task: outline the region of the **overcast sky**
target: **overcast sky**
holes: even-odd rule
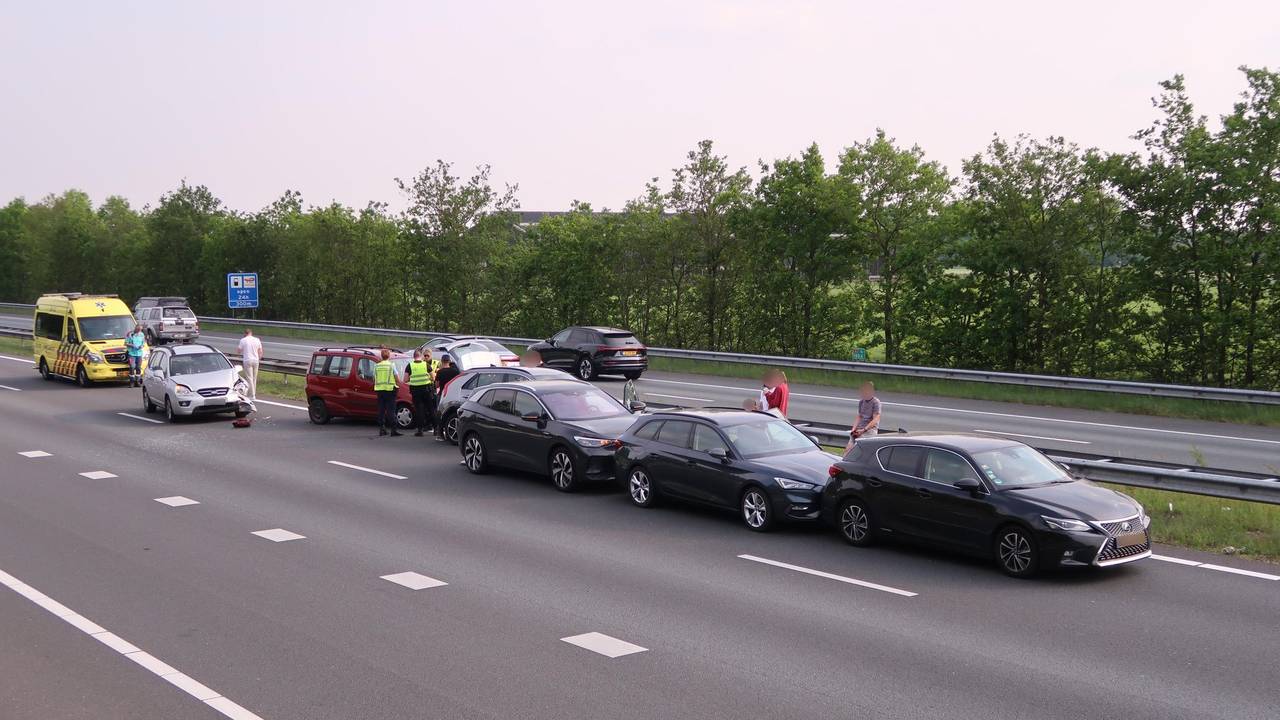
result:
[[[916,143],[953,170],[998,134],[1062,135],[1084,146],[1131,150],[1130,135],[1155,117],[1149,102],[1160,80],[1183,72],[1200,111],[1214,118],[1228,111],[1244,84],[1237,65],[1280,67],[1280,2],[1089,1],[1063,2],[697,2],[363,1],[318,2],[7,2],[0,23],[0,203],[80,187],[98,201],[117,193],[141,207],[181,182],[207,185],[233,209],[257,210],[288,189],[300,190],[307,204],[384,202],[402,206],[394,183],[442,157],[464,170],[488,162],[497,181],[517,183],[524,209],[562,209],[575,199],[615,208],[640,193],[647,178],[668,173],[700,139],[711,138],[736,166],[798,153],[816,140],[832,165],[839,150],[882,127],[904,144]]]

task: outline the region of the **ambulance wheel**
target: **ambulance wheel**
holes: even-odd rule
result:
[[[42,357],[39,363],[39,372],[42,378],[47,381],[51,381],[53,378],[46,360]]]
[[[78,385],[83,388],[89,387],[92,383],[88,377],[83,365],[78,365],[75,378]]]

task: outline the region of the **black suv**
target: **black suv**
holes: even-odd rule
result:
[[[465,371],[437,391],[440,393],[437,403],[437,416],[439,417],[444,438],[451,443],[457,444],[457,411],[472,394],[480,389],[496,383],[519,382],[531,379],[571,379],[565,373],[550,368],[528,367],[495,367],[493,368],[477,368]]]
[[[546,341],[531,345],[528,349],[540,353],[544,366],[569,372],[584,380],[589,380],[600,374],[619,374],[631,380],[638,379],[647,368],[647,348],[628,330],[606,327],[569,327]]]

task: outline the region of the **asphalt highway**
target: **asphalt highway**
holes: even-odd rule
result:
[[[539,477],[499,472],[481,478],[467,474],[454,447],[410,436],[383,439],[366,423],[310,424],[294,402],[261,403],[252,429],[233,429],[224,418],[165,425],[142,413],[138,390],[42,382],[25,358],[0,358],[0,650],[0,718],[240,718],[334,720],[397,718],[1079,718],[1084,717],[1273,719],[1280,700],[1274,657],[1280,638],[1280,578],[1275,567],[1158,546],[1159,558],[1103,571],[1067,572],[1029,581],[1007,579],[987,564],[899,546],[853,549],[819,528],[751,534],[729,515],[667,507],[641,511],[607,488],[566,496]]]

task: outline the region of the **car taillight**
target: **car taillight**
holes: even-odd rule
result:
[[[833,465],[829,467],[828,472],[829,477],[833,478],[838,476],[842,472],[838,465]]]

